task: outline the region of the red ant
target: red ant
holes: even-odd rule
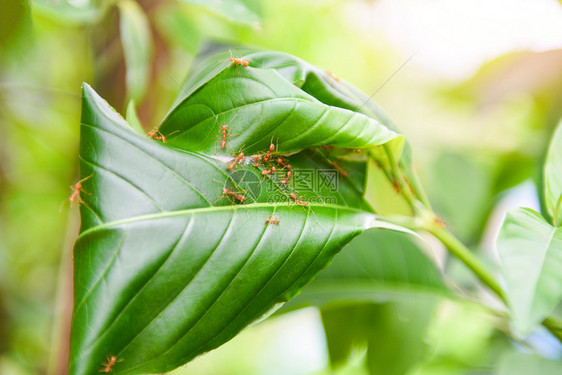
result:
[[[237,115],[234,115],[228,124],[223,125],[218,122],[218,118],[216,121],[217,123],[220,127],[219,131],[220,135],[215,137],[215,139],[217,138],[221,139],[220,144],[221,149],[225,148],[227,144],[227,138],[234,135],[229,134],[228,126]]]
[[[297,196],[293,191],[291,194],[290,192],[290,196],[295,202],[295,204],[304,206],[308,207],[309,205],[309,203],[297,197]]]
[[[338,171],[343,177],[348,177],[348,173],[344,170],[334,161],[332,164]]]
[[[237,200],[242,203],[246,200],[246,196],[242,194],[233,191],[226,187],[226,182],[225,182],[222,190],[222,194],[217,200],[217,201],[223,198],[231,198],[235,201]],[[214,181],[219,182],[221,181],[214,180]]]
[[[398,180],[393,180],[392,184],[394,189],[397,192],[395,193],[400,193],[401,189],[400,188],[400,182],[399,184]]]
[[[269,170],[267,169],[262,171],[261,174],[264,175],[269,175],[276,172],[276,169],[273,165]]]
[[[442,228],[445,228],[447,225],[443,220],[438,217],[434,217],[434,219],[433,220],[435,224]]]
[[[280,219],[276,218],[275,219],[271,218],[266,218],[265,221],[266,221],[266,225],[270,224],[270,223],[274,224],[278,224],[280,223]]]
[[[347,148],[345,149],[349,152],[353,152],[360,153],[362,150],[361,149]]]
[[[238,163],[244,158],[244,153],[240,150],[239,154],[236,157],[232,162],[227,168],[228,170],[232,170],[236,165]],[[242,147],[244,147],[243,145]]]
[[[164,143],[166,143],[166,136],[165,136],[157,129],[156,129],[149,131],[147,134],[148,137],[156,140],[160,140]],[[169,136],[175,133],[180,131],[178,130],[177,130],[167,135]]]
[[[243,203],[246,199],[246,197],[242,194],[236,193],[225,187],[223,189],[223,195],[220,197],[228,197],[230,196],[236,200],[237,200]]]
[[[326,70],[326,73],[333,79],[337,82],[340,82],[340,78],[334,75],[330,70]]]
[[[292,166],[290,164],[286,164],[282,158],[277,158],[276,161],[278,164],[285,168],[289,170],[292,170]]]
[[[263,159],[264,162],[270,161],[268,160],[271,159],[272,155],[271,153],[277,148],[273,142],[274,135],[271,140],[270,145],[268,151],[264,154]]]
[[[124,361],[122,360],[124,359],[119,359],[119,360],[114,356],[112,355],[107,357],[107,362],[102,362],[102,366],[105,366],[98,372],[109,373],[113,371],[112,368],[116,363]]]
[[[80,193],[83,192],[87,194],[90,194],[82,189],[82,183],[89,179],[93,176],[93,172],[92,174],[84,178],[77,182],[74,186],[70,186],[71,191],[72,189],[72,193],[71,195],[68,199],[70,203],[77,202],[81,202],[81,200]]]
[[[229,50],[230,54],[230,58],[228,59],[232,64],[236,66],[240,66],[247,67],[249,64],[249,62],[241,57],[234,57],[232,56],[232,52],[233,51]]]
[[[281,180],[281,184],[283,185],[287,184],[292,175],[292,172],[290,171],[288,171],[285,178]]]

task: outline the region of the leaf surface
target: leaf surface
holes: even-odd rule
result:
[[[554,227],[545,221],[539,214],[532,210],[524,208],[519,208],[508,213],[500,231],[497,242],[497,247],[502,263],[503,273],[506,279],[509,305],[512,312],[514,324],[521,334],[525,337],[551,313],[562,298],[562,243],[562,229]]]
[[[98,373],[108,355],[119,359],[111,368],[115,374],[161,373],[175,368],[229,340],[246,326],[279,304],[292,298],[325,267],[342,247],[365,228],[380,225],[364,200],[365,163],[348,161],[348,177],[331,179],[327,175],[335,169],[322,152],[307,149],[285,157],[292,164],[294,174],[293,187],[300,186],[298,195],[306,195],[307,206],[297,205],[281,187],[278,176],[263,178],[264,166],[254,167],[248,157],[230,172],[227,167],[233,159],[174,147],[135,133],[123,119],[89,87],[84,85],[80,154],[82,184],[81,233],[74,250],[75,268],[75,303],[72,329],[70,375]],[[225,187],[245,196],[244,205],[222,193]],[[266,218],[280,218],[280,224],[266,224]],[[264,130],[247,126],[257,133]]]

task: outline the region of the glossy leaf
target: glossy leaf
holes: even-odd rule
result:
[[[161,373],[182,365],[198,355],[219,346],[276,305],[290,299],[322,269],[326,267],[337,252],[365,227],[380,225],[362,198],[365,176],[365,162],[348,162],[349,177],[337,180],[337,187],[318,182],[332,170],[330,161],[320,151],[304,151],[286,157],[293,167],[295,185],[308,183],[307,199],[311,208],[295,205],[280,189],[277,178],[264,178],[248,158],[231,173],[224,158],[171,147],[133,132],[127,123],[85,84],[84,91],[80,155],[83,186],[81,211],[82,221],[81,233],[75,247],[75,305],[72,330],[70,375],[97,373],[105,357],[114,355],[119,361],[111,368],[115,374]],[[247,196],[246,204],[234,204],[221,193],[226,186]],[[320,177],[309,183],[302,171],[311,171]],[[266,218],[279,218],[281,223],[266,225]],[[246,121],[249,131],[261,131]]]
[[[125,57],[126,69],[126,76],[127,98],[140,102],[146,92],[149,80],[150,68],[150,61],[152,53],[152,44],[149,23],[143,10],[137,2],[132,0],[119,0],[120,18],[120,35]]]
[[[432,261],[425,255],[424,250],[418,239],[413,238],[410,234],[379,229],[372,229],[364,232],[353,240],[342,253],[338,254],[329,268],[324,271],[296,298],[284,307],[284,311],[312,305],[321,307],[334,302],[375,302],[379,303],[391,301],[397,296],[408,296],[414,293],[448,297],[450,293],[444,283],[440,272]]]
[[[546,206],[549,214],[552,218],[554,226],[560,226],[562,223],[562,120],[558,125],[554,133],[545,163],[544,180]]]
[[[423,246],[413,236],[403,233],[378,229],[372,229],[364,232],[354,239],[343,252],[337,255],[329,268],[324,271],[309,285],[305,287],[302,293],[281,310],[286,311],[308,305],[320,306],[331,362],[335,366],[345,363],[353,349],[359,347],[368,347],[366,365],[371,373],[404,374],[420,360],[426,349],[425,332],[432,318],[436,300],[451,295],[443,282],[439,271],[433,263],[424,253]]]
[[[170,134],[168,144],[175,147],[211,154],[219,153],[231,155],[233,151],[244,147],[245,153],[250,154],[261,151],[265,152],[273,140],[278,151],[284,153],[296,151],[309,147],[328,145],[346,148],[360,148],[373,147],[401,140],[401,136],[373,119],[358,113],[324,104],[288,82],[274,70],[249,67],[245,68],[227,66],[221,72],[211,71],[215,76],[195,90],[171,111],[160,127],[161,133]],[[230,136],[227,140],[229,147],[224,149],[217,148],[217,139],[220,135],[217,124],[227,125]]]
[[[503,224],[498,237],[497,246],[502,263],[504,276],[506,280],[509,304],[513,317],[514,325],[523,336],[527,335],[551,313],[562,298],[562,234],[562,229],[554,227],[548,223],[537,213],[530,209],[520,208],[508,213]]]
[[[327,106],[321,106],[326,111],[342,109],[360,113],[374,120],[368,124],[375,129],[381,128],[380,132],[384,134],[394,134],[393,142],[389,142],[398,158],[402,152],[403,138],[397,136],[398,132],[397,128],[374,102],[368,100],[367,96],[352,86],[340,80],[336,81],[330,74],[294,56],[284,53],[272,51],[259,51],[247,49],[240,49],[228,52],[219,46],[209,48],[209,52],[201,57],[195,65],[195,69],[183,85],[170,113],[163,123],[163,130],[170,122],[174,122],[173,117],[187,105],[187,100],[198,90],[205,86],[221,72],[230,66],[230,71],[234,68],[237,74],[252,79],[255,69],[277,72],[278,76],[269,73],[273,80],[284,88],[282,95],[295,96],[294,101],[305,98],[314,102],[310,96]],[[246,98],[255,106],[265,106],[272,93],[264,92],[261,98]],[[249,62],[248,68],[231,67],[229,60],[230,56],[236,56]],[[221,95],[229,95],[231,88],[222,88]],[[227,102],[221,105],[229,109],[235,106],[229,107]],[[233,89],[238,92],[241,88],[237,86]],[[371,146],[381,144],[375,141]],[[262,100],[256,103],[256,99]],[[247,86],[243,88],[254,88]],[[362,120],[362,116],[357,116]]]

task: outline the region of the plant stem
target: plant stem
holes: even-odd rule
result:
[[[391,169],[393,181],[390,181],[396,186],[398,191],[404,198],[410,207],[412,211],[415,216],[420,216],[420,210],[417,204],[417,200],[412,193],[406,183],[399,167],[398,163],[395,158],[391,150],[385,144],[384,149],[387,155]]]
[[[467,247],[451,233],[446,229],[434,224],[435,225],[429,225],[423,228],[432,234],[444,244],[452,254],[456,256],[460,260],[486,285],[505,303],[507,300],[503,290],[489,270],[485,268],[485,267]]]
[[[428,199],[423,190],[415,172],[412,172],[413,181],[410,181],[410,184],[414,183],[413,189],[416,193],[411,191],[405,181],[401,170],[391,151],[385,145],[384,149],[387,155],[391,169],[391,174],[385,173],[392,183],[397,183],[400,192],[411,208],[415,218],[410,217],[399,219],[386,219],[389,221],[413,230],[426,230],[434,236],[455,256],[462,262],[493,292],[507,305],[507,296],[493,275],[464,244],[451,233],[436,221],[436,216],[431,207]],[[562,343],[562,320],[554,317],[548,317],[541,323]]]
[[[507,297],[504,291],[497,282],[494,277],[466,246],[451,233],[446,229],[433,224],[422,227],[432,234],[444,244],[452,254],[458,258],[491,290],[507,305]],[[546,328],[562,343],[562,321],[554,317],[548,317],[541,324]]]

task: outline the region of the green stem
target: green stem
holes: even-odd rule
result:
[[[416,171],[401,160],[400,160],[399,164],[402,169],[407,175],[409,182],[409,184],[412,188],[414,192],[415,197],[421,202],[426,209],[432,210],[431,204],[427,195],[425,191],[422,186]]]
[[[463,262],[479,279],[503,301],[507,306],[507,297],[504,291],[497,282],[492,274],[479,261],[468,248],[451,233],[447,230],[434,224],[423,227],[423,229],[427,230],[443,243],[448,248],[450,252]],[[548,317],[541,324],[546,328],[562,343],[562,321],[554,317]]]
[[[444,244],[452,254],[456,256],[460,260],[490,289],[505,303],[507,301],[506,296],[503,290],[489,270],[485,267],[467,247],[451,233],[447,230],[437,225],[433,224],[423,228],[432,234]]]
[[[417,203],[417,200],[412,193],[407,185],[401,172],[398,163],[393,154],[391,150],[386,146],[383,146],[388,158],[391,169],[392,177],[393,181],[390,181],[394,184],[398,184],[397,188],[408,204],[413,212],[414,216],[419,216],[421,213]]]
[[[496,280],[493,275],[461,241],[456,238],[453,234],[438,223],[435,215],[416,175],[412,170],[412,174],[410,184],[414,184],[412,188],[415,193],[410,190],[405,181],[401,170],[391,151],[385,145],[384,149],[387,155],[391,169],[391,174],[385,173],[392,183],[397,182],[401,194],[408,203],[414,214],[414,218],[390,219],[388,221],[393,222],[413,230],[425,230],[433,235],[455,256],[460,260],[493,292],[507,305],[507,297],[504,291]],[[552,317],[548,317],[541,323],[562,343],[562,320]],[[421,203],[421,209],[418,203]]]

